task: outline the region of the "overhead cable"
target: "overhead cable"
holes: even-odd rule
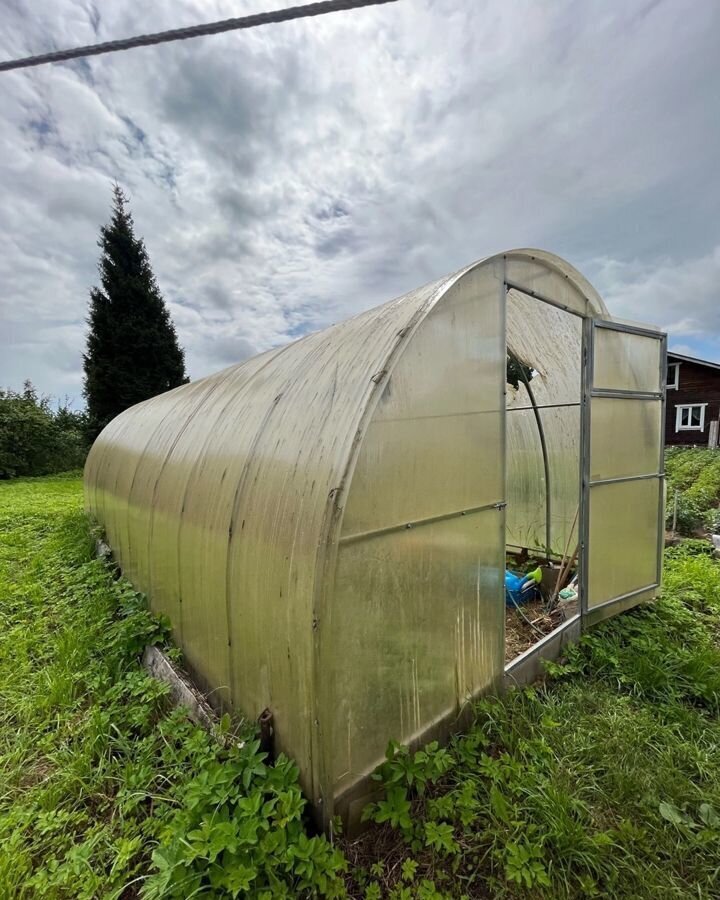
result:
[[[320,2],[254,14],[238,18],[232,18],[210,23],[165,31],[64,50],[56,51],[24,58],[0,62],[0,71],[9,71],[130,49],[266,25],[322,15],[333,12],[350,10],[393,2],[398,0],[323,0]]]

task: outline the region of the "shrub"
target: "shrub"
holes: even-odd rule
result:
[[[85,438],[85,414],[71,411],[67,405],[61,405],[55,412],[51,408],[49,398],[39,396],[29,380],[20,393],[10,390],[0,390],[0,477],[5,479],[17,476],[33,476],[50,474],[82,466],[87,450]]]

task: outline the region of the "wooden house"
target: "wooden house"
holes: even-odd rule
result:
[[[720,364],[670,352],[667,358],[665,444],[678,445],[718,446],[718,420],[720,416]]]

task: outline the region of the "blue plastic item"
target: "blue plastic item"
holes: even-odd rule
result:
[[[516,606],[521,605],[539,596],[537,586],[540,580],[541,574],[541,570],[537,569],[525,575],[518,575],[508,570],[505,573],[505,593],[506,605],[511,606]]]

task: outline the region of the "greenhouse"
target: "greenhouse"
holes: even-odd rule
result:
[[[353,823],[372,790],[369,775],[382,760],[389,738],[415,745],[461,728],[469,700],[537,676],[541,656],[552,656],[582,629],[656,595],[660,580],[663,537],[663,427],[665,336],[657,330],[614,321],[591,284],[561,258],[537,250],[518,250],[488,258],[365,313],[130,408],[110,423],[93,446],[85,470],[87,511],[101,524],[123,572],[170,619],[187,668],[215,706],[252,718],[271,710],[277,748],[297,760],[304,788],[322,825],[338,814]],[[552,588],[576,585],[548,632],[527,618],[537,639],[506,663],[507,569],[538,564]]]

